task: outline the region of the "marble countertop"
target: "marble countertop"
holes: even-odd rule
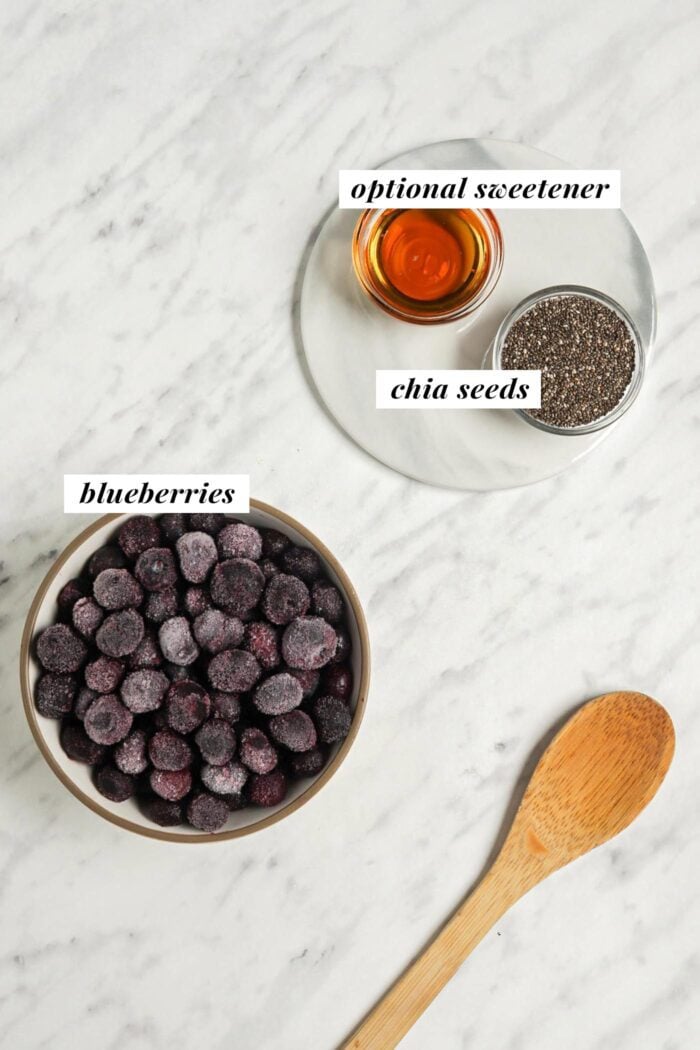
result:
[[[116,2],[7,0],[0,15],[3,46],[1,143],[0,308],[2,398],[0,832],[0,1046],[22,1050],[224,1050],[332,1050],[442,922],[480,872],[521,770],[536,741],[572,704],[612,688],[637,688],[663,700],[677,724],[677,755],[661,794],[624,835],[542,884],[500,922],[402,1044],[409,1050],[685,1050],[700,1045],[700,762],[700,555],[696,549],[700,447],[697,264],[700,240],[696,198],[699,22],[696,4],[535,2],[343,3]],[[253,494],[289,511],[324,539],[344,563],[366,606],[375,655],[366,721],[347,762],[317,798],[288,820],[249,839],[191,849],[142,840],[100,821],[62,789],[38,753],[23,718],[17,679],[18,640],[31,597],[56,552],[86,523],[62,514],[63,472],[251,472]],[[319,407],[300,361],[293,308],[308,237],[334,199],[338,167],[367,167],[420,142],[476,135],[525,141],[582,167],[622,168],[625,206],[650,254],[660,303],[657,351],[635,420],[566,475],[530,488],[483,495],[433,489],[393,473],[356,448]]]

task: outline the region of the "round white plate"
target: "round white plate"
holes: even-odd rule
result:
[[[309,256],[301,296],[301,334],[309,368],[323,402],[341,426],[364,449],[395,470],[423,482],[462,489],[493,490],[529,484],[557,474],[591,450],[619,426],[631,425],[629,416],[592,436],[558,436],[539,431],[508,410],[377,410],[375,406],[375,369],[478,369],[502,319],[525,295],[554,284],[583,284],[604,292],[626,307],[640,331],[648,359],[655,331],[656,307],[650,267],[642,245],[625,215],[620,210],[495,210],[504,238],[504,269],[492,295],[474,317],[446,325],[420,326],[394,319],[378,308],[361,290],[351,264],[351,239],[360,212],[335,208],[322,225]],[[500,140],[454,140],[425,146],[388,160],[382,167],[413,169],[545,169],[571,166],[532,147]]]

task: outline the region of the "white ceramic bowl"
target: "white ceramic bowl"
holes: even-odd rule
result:
[[[63,785],[96,814],[127,830],[160,840],[184,843],[212,842],[235,838],[269,826],[293,812],[320,790],[342,763],[358,732],[366,703],[370,665],[369,642],[365,618],[357,595],[344,570],[323,543],[301,524],[275,508],[251,499],[249,513],[235,516],[257,526],[274,528],[288,536],[296,545],[313,548],[322,559],[328,576],[344,596],[352,645],[353,694],[350,700],[354,718],[347,738],[334,748],[324,769],[315,777],[291,782],[287,798],[279,806],[268,809],[248,808],[232,813],[227,824],[220,831],[210,834],[200,832],[188,826],[163,829],[146,819],[133,800],[115,804],[102,796],[92,782],[90,767],[68,758],[59,742],[60,721],[42,717],[36,710],[33,694],[41,669],[33,653],[33,638],[55,620],[57,595],[66,582],[80,574],[92,553],[111,539],[128,515],[110,515],[99,518],[78,535],[58,557],[37,591],[26,620],[20,652],[20,673],[23,702],[30,728],[42,754]]]

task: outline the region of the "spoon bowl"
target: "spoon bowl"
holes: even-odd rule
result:
[[[606,694],[584,705],[569,719],[547,747],[536,767],[520,805],[505,847],[538,857],[543,876],[601,845],[626,828],[650,802],[667,772],[673,755],[675,739],[672,721],[663,707],[650,697],[632,691]]]

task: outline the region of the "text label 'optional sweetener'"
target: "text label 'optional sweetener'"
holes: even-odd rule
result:
[[[377,208],[396,206],[403,208],[439,208],[459,206],[482,208],[577,209],[585,208],[612,209],[620,207],[621,190],[619,170],[340,170],[339,175],[339,206],[346,209]]]

